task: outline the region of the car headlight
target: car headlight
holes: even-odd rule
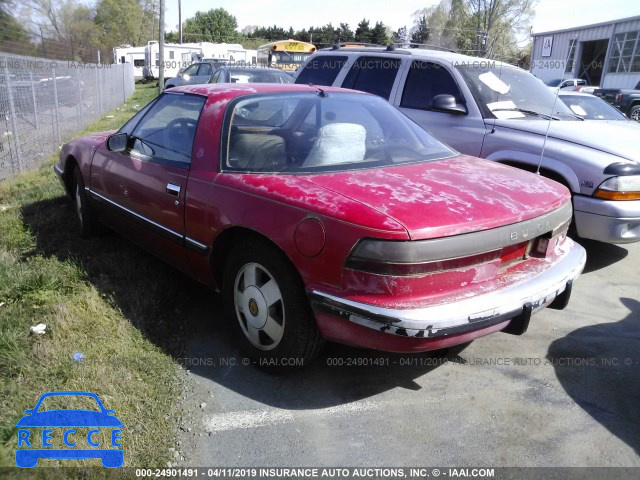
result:
[[[640,175],[629,175],[627,176],[620,176],[612,177],[604,181],[596,190],[594,194],[595,197],[608,200],[640,200]]]

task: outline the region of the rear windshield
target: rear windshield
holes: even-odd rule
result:
[[[325,93],[320,90],[315,92],[254,95],[240,98],[229,106],[226,116],[226,148],[223,154],[223,169],[244,172],[308,173],[362,169],[429,161],[454,156],[455,152],[437,140],[380,98],[362,94],[335,92]]]

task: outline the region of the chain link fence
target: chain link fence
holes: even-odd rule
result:
[[[106,65],[53,60],[0,53],[0,181],[38,166],[54,152],[62,142],[122,103],[134,93],[134,71],[131,63]]]

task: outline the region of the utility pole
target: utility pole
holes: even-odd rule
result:
[[[181,13],[181,0],[178,0],[178,4],[179,24],[179,43],[182,44],[183,42],[182,26]]]
[[[43,53],[44,58],[47,58],[45,45],[44,38],[42,31],[42,27],[40,26],[39,25],[41,39],[42,43]]]
[[[160,8],[159,13],[159,64],[158,87],[159,93],[162,93],[164,89],[164,0],[160,0],[159,4]]]

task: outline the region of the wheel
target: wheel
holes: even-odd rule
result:
[[[227,317],[244,353],[260,366],[277,367],[301,367],[307,364],[316,356],[323,342],[307,299],[303,284],[296,270],[286,257],[274,246],[263,240],[248,239],[239,243],[232,252],[225,268],[223,282],[223,293]]]
[[[639,122],[640,122],[640,105],[635,105],[630,109],[629,114],[629,118],[634,121]]]
[[[95,216],[85,190],[85,186],[80,169],[77,165],[74,171],[74,189],[73,202],[79,225],[79,233],[82,238],[88,238],[99,231],[98,230],[99,222]]]

